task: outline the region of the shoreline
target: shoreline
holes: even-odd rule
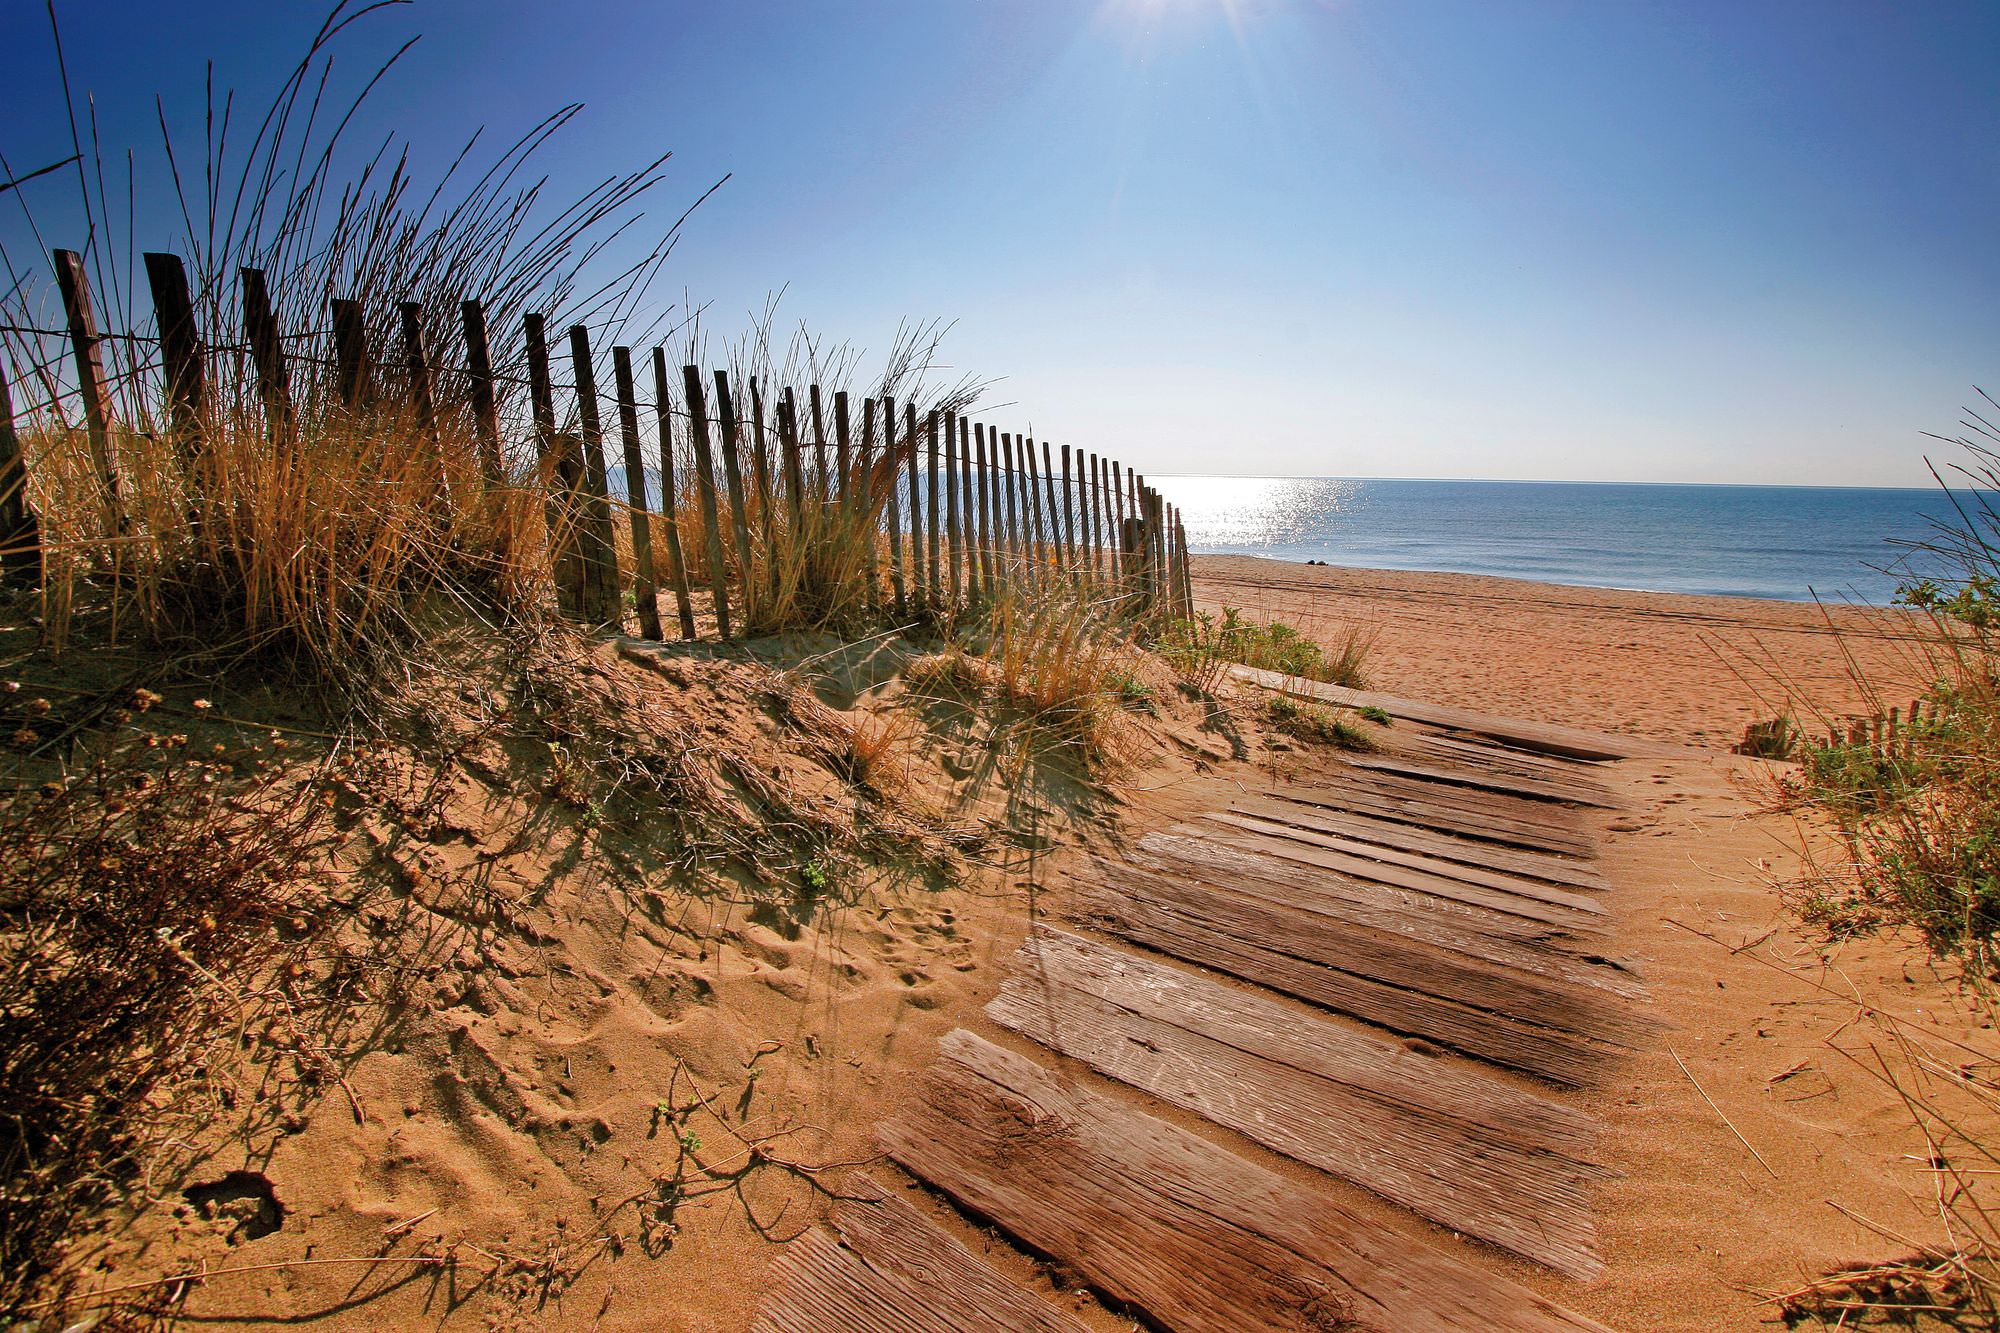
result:
[[[1901,609],[1547,583],[1501,576],[1313,565],[1262,557],[1198,555],[1191,562],[1196,608],[1211,612],[1234,606],[1253,619],[1279,618],[1325,640],[1358,633],[1374,639],[1367,663],[1369,687],[1386,693],[1677,743],[1726,748],[1740,740],[1747,725],[1790,711],[1813,728],[1906,705],[1934,674],[1923,653],[1930,622]]]

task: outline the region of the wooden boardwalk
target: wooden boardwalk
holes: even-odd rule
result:
[[[1650,757],[1607,738],[1452,711],[1397,726],[1395,752],[1357,756],[1309,785],[1268,784],[1093,864],[1066,884],[1064,922],[1036,925],[988,1012],[994,1033],[954,1032],[909,1110],[882,1130],[883,1148],[909,1177],[1149,1325],[1172,1330],[1572,1330],[1598,1328],[1510,1280],[1481,1250],[1486,1245],[1583,1281],[1598,1273],[1590,1186],[1610,1173],[1596,1152],[1591,1119],[1567,1099],[1650,1033],[1638,979],[1602,955],[1610,921],[1595,833],[1618,801],[1593,769],[1606,760]],[[925,1211],[871,1189],[789,1253],[758,1328],[777,1333],[1082,1328],[1076,1317],[973,1255]],[[1322,1172],[1395,1204],[1360,1214],[1311,1181]],[[1258,1160],[1259,1149],[1313,1169],[1287,1177]]]

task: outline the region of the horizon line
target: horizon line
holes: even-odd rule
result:
[[[1937,485],[1885,485],[1857,483],[1735,482],[1714,481],[1709,482],[1612,479],[1451,477],[1423,476],[1359,476],[1324,474],[1174,472],[1148,474],[1156,481],[1178,478],[1192,479],[1354,481],[1400,481],[1478,484],[1668,486],[1731,488],[1834,490],[1891,490],[1933,493],[1955,489],[1976,490],[1986,489],[1978,486],[1948,487]]]

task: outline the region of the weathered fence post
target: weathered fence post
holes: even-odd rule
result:
[[[1165,533],[1162,498],[1156,490],[1149,487],[1144,490],[1147,545],[1146,555],[1147,571],[1146,608],[1149,613],[1158,611],[1165,602],[1166,583],[1165,579],[1166,559]]]
[[[1041,477],[1045,501],[1051,566],[1060,571],[1065,559],[1061,516],[1062,510],[1058,500],[1057,482],[1051,446],[1045,438],[1041,443]]]
[[[833,489],[829,484],[829,460],[820,386],[815,383],[809,386],[809,409],[813,431],[814,467],[816,474],[819,497],[823,500],[831,495]]]
[[[27,496],[27,475],[15,425],[10,390],[4,367],[0,367],[0,569],[8,578],[32,585],[40,580],[41,560],[38,522]]]
[[[938,452],[938,421],[935,414],[930,415],[930,477],[932,481],[928,502],[917,476],[924,471],[924,450],[920,450],[916,436],[916,404],[911,402],[902,408],[902,434],[910,443],[910,582],[916,583],[916,600],[932,610],[938,606],[938,493],[936,487]]]
[[[997,450],[997,439],[993,440],[991,452],[985,423],[974,423],[977,458],[976,482],[978,489],[978,539],[975,549],[978,557],[979,579],[982,595],[990,597],[996,590],[996,518],[997,508],[992,475],[992,452]]]
[[[203,433],[207,416],[205,359],[195,322],[189,285],[181,258],[170,253],[146,252],[143,257],[156,315],[173,436],[183,469],[190,470],[203,449]]]
[[[927,503],[925,509],[926,533],[926,576],[928,605],[936,612],[943,600],[939,547],[941,526],[940,519],[940,478],[939,413],[932,409],[926,417],[926,469]]]
[[[598,623],[622,623],[621,593],[613,516],[610,508],[598,395],[587,329],[579,324],[569,330],[576,398],[579,408],[586,520],[582,526],[583,546],[589,578],[590,604],[586,609],[586,618]]]
[[[976,593],[976,558],[974,505],[973,460],[970,423],[961,416],[957,422],[960,518],[959,523],[959,543],[964,576],[963,595],[969,601]]]
[[[96,327],[87,274],[81,256],[74,251],[55,250],[54,257],[83,404],[87,437],[100,490],[100,505],[107,532],[122,532],[126,524],[119,498],[119,477],[109,438],[110,412],[108,391],[103,370],[100,335]]]
[[[836,467],[834,485],[831,489],[834,498],[844,500],[852,490],[850,471],[850,424],[847,393],[843,390],[835,393]]]
[[[1011,565],[1017,566],[1023,557],[1022,540],[1023,532],[1019,507],[1019,491],[1013,435],[1003,432],[1000,436],[1001,466],[1005,497],[1005,542]],[[1018,577],[1018,568],[1010,568],[1009,577]]]
[[[673,455],[669,377],[664,348],[656,346],[652,353],[662,501],[661,511],[666,529],[666,540],[682,637],[691,641],[696,635],[691,593],[679,528],[677,501],[677,485]]]
[[[1092,477],[1090,495],[1092,509],[1093,543],[1093,577],[1101,586],[1108,577],[1111,560],[1109,549],[1110,525],[1107,518],[1106,495],[1106,471],[1102,457],[1094,452],[1090,455],[1090,466]]]
[[[958,421],[956,414],[947,412],[943,420],[943,457],[945,506],[944,531],[947,550],[947,604],[955,611],[962,602],[963,594],[962,566],[963,544],[960,528],[960,452],[957,439]]]
[[[706,546],[705,558],[719,634],[726,638],[731,633],[726,586],[726,561],[718,512],[714,468],[704,390],[699,366],[684,366],[684,390],[689,415],[690,435],[696,469],[696,493]]]
[[[330,303],[334,342],[337,393],[341,404],[352,412],[367,407],[370,395],[370,359],[368,350],[363,305],[357,300],[335,298]]]
[[[435,441],[437,436],[435,412],[430,370],[421,324],[422,306],[419,302],[405,301],[399,303],[400,328],[404,345],[406,369],[419,429]]]
[[[572,460],[565,441],[557,436],[550,365],[543,316],[531,313],[523,316],[524,338],[528,364],[531,405],[536,434],[538,478],[545,491],[545,516],[560,613],[574,618],[585,614],[586,595],[585,569],[578,546],[576,499],[579,489],[580,460]]]
[[[752,469],[751,484],[759,512],[756,528],[761,535],[769,576],[768,598],[760,589],[760,599],[775,604],[778,575],[774,539],[774,484],[765,426],[762,386],[754,375],[747,378],[751,409]]]
[[[739,563],[738,577],[746,633],[755,628],[758,612],[758,591],[755,586],[753,550],[748,521],[747,504],[740,457],[741,446],[740,425],[726,372],[718,370],[713,375],[716,397],[716,417],[720,430],[719,438],[736,552]]]
[[[644,477],[644,463],[639,432],[636,396],[629,347],[613,346],[614,373],[635,565],[635,607],[642,637],[657,641],[663,637],[658,611],[658,586],[652,547],[648,505]]]
[[[1062,513],[1067,566],[1072,574],[1078,573],[1080,565],[1080,553],[1077,522],[1078,496],[1073,488],[1072,471],[1072,447],[1066,444],[1061,447],[1061,479]]]
[[[905,580],[899,492],[899,469],[896,456],[896,433],[895,402],[893,396],[885,394],[881,401],[884,435],[883,441],[884,475],[887,487],[885,509],[891,567],[891,579],[894,613],[900,620],[908,614]]]
[[[802,540],[801,523],[806,503],[806,478],[801,456],[801,446],[796,401],[792,388],[787,386],[780,401],[780,440],[783,453],[783,468],[787,498],[787,513],[791,531],[791,539],[795,544]],[[817,386],[812,386],[810,393],[810,408],[813,414],[815,431],[819,430]]]
[[[1022,485],[1029,532],[1030,570],[1038,579],[1046,553],[1046,534],[1040,494],[1039,473],[1035,459],[1035,441],[1025,435],[1020,438],[1022,470]]]
[[[872,453],[875,425],[875,404],[873,399],[864,399],[862,406],[862,430],[854,469],[855,495],[864,528],[864,556],[867,606],[873,610],[879,603],[877,548],[877,524],[873,493],[874,486]]]
[[[292,427],[292,411],[287,364],[264,273],[256,268],[244,267],[239,272],[241,301],[245,332],[257,374],[259,395],[265,407],[268,428],[274,440],[283,440],[289,437]]]
[[[504,484],[505,477],[500,445],[495,380],[483,307],[479,300],[461,301],[461,321],[466,347],[471,409],[481,453],[482,465],[489,485],[497,487]]]

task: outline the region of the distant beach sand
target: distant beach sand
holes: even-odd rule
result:
[[[1197,556],[1193,562],[1195,601],[1202,610],[1236,607],[1254,619],[1276,617],[1324,637],[1352,624],[1376,635],[1368,666],[1371,689],[1530,719],[1585,726],[1679,743],[1727,746],[1740,740],[1747,724],[1783,711],[1784,681],[1829,714],[1867,714],[1906,703],[1927,675],[1912,640],[1928,623],[1908,612],[1751,599],[1587,588],[1472,575],[1319,566],[1242,556]],[[1881,693],[1872,701],[1855,685],[1850,664]]]

